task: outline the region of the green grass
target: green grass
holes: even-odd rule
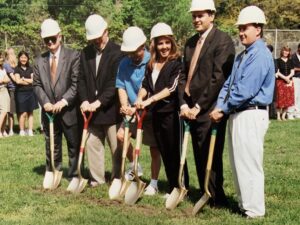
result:
[[[33,137],[24,137],[14,136],[0,140],[0,224],[102,224],[205,224],[291,224],[299,224],[300,200],[299,196],[300,192],[300,153],[299,149],[300,143],[300,120],[283,122],[272,121],[265,140],[264,168],[265,168],[266,215],[264,219],[248,220],[234,213],[229,209],[212,209],[207,206],[195,217],[190,216],[193,205],[192,200],[186,200],[173,211],[169,211],[164,208],[164,201],[162,197],[166,189],[165,174],[162,166],[160,177],[160,195],[153,197],[143,197],[135,206],[128,206],[108,199],[108,184],[95,188],[86,188],[84,193],[78,195],[70,194],[65,190],[69,182],[64,178],[60,187],[54,191],[43,191],[42,186],[45,159],[44,152],[44,139],[42,135],[37,134]],[[226,148],[224,155],[224,174],[225,180],[224,187],[230,201],[230,206],[235,207],[236,203],[231,172]],[[197,191],[198,186],[192,152],[189,144],[188,161],[191,180],[191,193],[193,201],[200,197]],[[149,148],[143,148],[141,159],[144,170],[144,178],[149,181]],[[106,170],[110,171],[110,153],[107,148],[106,155]],[[67,165],[66,149],[64,146],[64,165]]]

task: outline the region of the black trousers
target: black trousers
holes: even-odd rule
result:
[[[209,149],[211,136],[212,124],[207,113],[196,120],[191,121],[191,132],[193,148],[197,174],[200,187],[202,192],[204,192],[204,184],[206,169],[207,162]],[[209,184],[209,189],[212,195],[212,199],[217,203],[224,203],[226,199],[223,187],[223,180],[224,182],[223,173],[223,164],[222,157],[225,139],[226,127],[227,118],[224,118],[221,122],[217,124],[217,133],[215,146],[212,166]]]
[[[162,113],[154,112],[153,115],[153,126],[155,137],[157,141],[159,150],[164,164],[165,170],[169,185],[169,192],[171,192],[175,187],[179,187],[178,180],[180,162],[182,135],[180,121],[179,116],[177,111],[173,112]],[[189,188],[189,179],[187,165],[185,162],[184,173],[184,183],[186,188]]]
[[[68,165],[69,167],[67,176],[69,180],[70,179],[77,176],[77,166],[79,153],[80,141],[80,133],[79,128],[77,123],[71,126],[67,126],[62,120],[60,115],[56,115],[54,121],[54,163],[57,170],[62,170],[62,135],[64,135],[66,139],[69,160]],[[49,124],[49,120],[43,112],[42,119],[45,137],[46,157],[46,171],[52,171],[51,165],[50,154],[50,139]],[[73,119],[76,120],[76,118]]]

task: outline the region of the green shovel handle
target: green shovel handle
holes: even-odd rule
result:
[[[53,122],[55,117],[55,114],[49,113],[47,112],[45,113],[49,120],[49,122]]]

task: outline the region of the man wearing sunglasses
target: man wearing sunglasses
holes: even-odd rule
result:
[[[86,144],[87,156],[91,178],[90,185],[95,186],[105,183],[104,150],[105,138],[110,146],[112,157],[112,169],[111,178],[119,177],[122,151],[117,141],[117,124],[121,123],[121,118],[118,112],[119,110],[117,95],[115,85],[117,72],[119,63],[123,55],[120,50],[120,46],[109,40],[107,26],[107,22],[99,15],[94,14],[88,17],[85,23],[86,33],[86,37],[89,43],[82,51],[80,62],[81,68],[79,76],[78,91],[81,104],[80,108],[84,112],[93,112],[93,117],[88,130],[89,135]]]
[[[76,105],[77,87],[77,79],[79,71],[80,54],[76,51],[65,48],[62,44],[62,39],[61,30],[57,22],[52,19],[46,19],[41,26],[41,36],[48,50],[36,59],[34,69],[34,90],[39,102],[42,107],[42,121],[45,135],[46,145],[46,171],[43,184],[44,189],[50,189],[52,185],[53,180],[50,163],[50,149],[49,122],[46,113],[55,114],[54,125],[55,148],[54,153],[55,166],[57,170],[62,170],[62,134],[64,134],[67,143],[69,160],[68,164],[69,168],[67,177],[71,181],[67,190],[77,187],[78,182],[77,173],[77,166],[80,136],[78,126]]]

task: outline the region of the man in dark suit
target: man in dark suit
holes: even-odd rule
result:
[[[213,24],[215,16],[215,6],[213,0],[193,0],[191,6],[190,11],[192,15],[194,28],[198,32],[187,41],[184,52],[184,64],[185,72],[181,80],[179,95],[181,113],[181,117],[191,120],[191,134],[197,173],[201,191],[204,192],[204,182],[210,139],[212,124],[209,117],[209,113],[213,110],[220,90],[223,84],[231,71],[235,52],[233,43],[230,37],[225,33],[217,29]],[[218,126],[218,131],[212,169],[209,185],[209,189],[212,194],[211,206],[223,206],[227,204],[226,198],[223,188],[223,174],[222,155],[224,143],[226,124],[226,118]]]
[[[121,120],[119,110],[117,95],[115,85],[118,66],[122,56],[119,46],[109,40],[107,26],[107,22],[100,16],[95,14],[88,17],[85,24],[87,41],[89,41],[89,45],[84,48],[81,53],[81,69],[79,77],[79,83],[78,90],[81,103],[80,109],[84,112],[93,112],[92,120],[88,130],[88,137],[86,146],[89,168],[91,176],[91,186],[96,186],[105,183],[104,151],[105,139],[106,137],[112,153],[112,178],[120,176],[121,150],[117,140],[117,135],[118,124]]]
[[[69,164],[68,177],[71,181],[68,188],[71,188],[78,183],[77,172],[77,165],[80,140],[77,122],[76,97],[77,95],[77,81],[79,70],[80,55],[77,51],[68,49],[61,45],[61,41],[62,37],[60,33],[61,29],[56,21],[52,19],[46,19],[41,26],[41,35],[49,51],[44,53],[35,60],[34,73],[34,82],[33,80],[34,91],[42,108],[42,121],[45,135],[46,145],[46,171],[43,186],[46,189],[51,188],[52,182],[50,160],[50,149],[49,122],[46,113],[55,113],[54,126],[55,147],[54,156],[55,166],[57,170],[62,170],[62,133],[66,138],[68,148]]]

